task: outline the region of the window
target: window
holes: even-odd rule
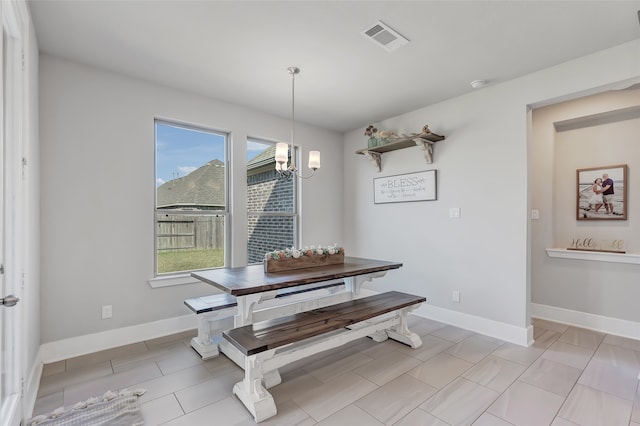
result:
[[[247,144],[247,224],[248,231],[247,256],[249,264],[262,262],[266,252],[274,250],[297,245],[297,232],[298,224],[296,186],[295,178],[287,179],[280,179],[275,169],[275,144],[270,142],[248,139]]]
[[[156,247],[156,275],[159,275],[225,266],[228,251],[226,233],[228,218],[228,207],[227,134],[200,128],[155,120],[156,167],[155,235]]]

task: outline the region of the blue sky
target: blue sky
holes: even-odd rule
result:
[[[185,176],[213,159],[224,161],[224,136],[222,135],[196,129],[176,126],[165,123],[156,122],[156,185],[160,186],[165,182],[176,178]],[[269,146],[251,141],[247,145],[247,160],[251,159]]]

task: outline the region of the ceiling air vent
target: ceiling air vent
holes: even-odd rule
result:
[[[371,27],[361,33],[361,34],[386,50],[391,52],[404,45],[409,43],[409,40],[379,20]]]

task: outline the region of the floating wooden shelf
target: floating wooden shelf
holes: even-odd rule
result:
[[[424,133],[420,134],[408,136],[404,135],[395,138],[390,142],[379,146],[357,150],[355,154],[361,154],[367,156],[374,164],[377,168],[379,173],[382,170],[381,157],[383,153],[411,147],[418,146],[424,150],[425,161],[429,164],[431,164],[433,160],[433,146],[436,142],[444,140],[446,137],[433,133]]]

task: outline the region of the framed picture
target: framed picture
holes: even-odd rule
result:
[[[579,169],[577,171],[577,192],[576,215],[577,220],[627,220],[627,165],[619,165]]]
[[[430,170],[426,171],[378,178],[374,178],[374,204],[436,200],[436,170]]]

